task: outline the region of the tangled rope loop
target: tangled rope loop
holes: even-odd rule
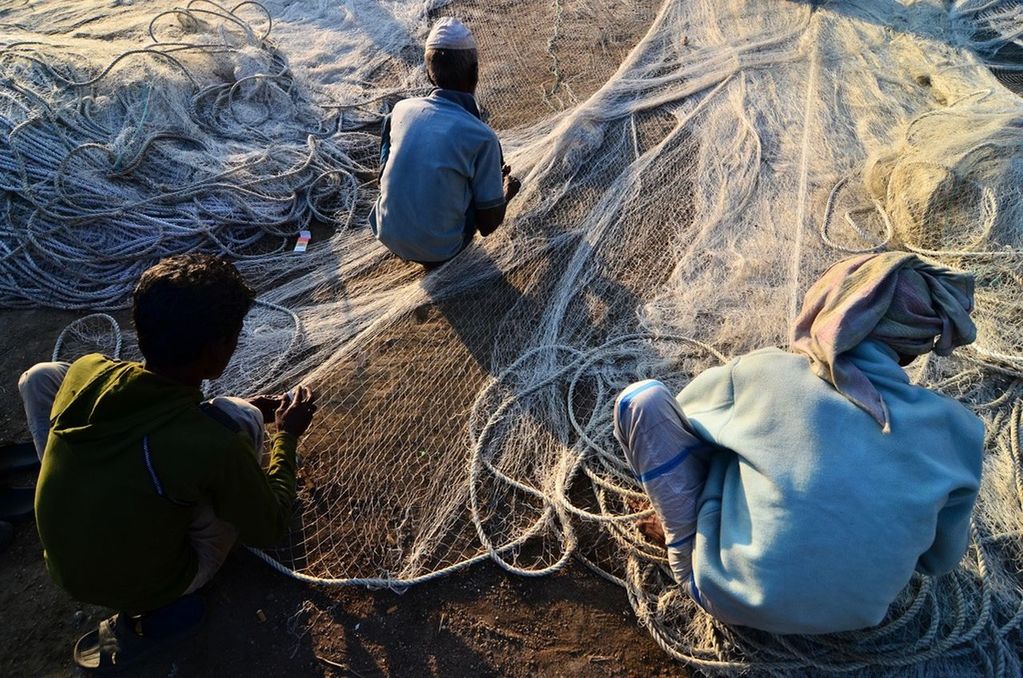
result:
[[[11,42],[0,50],[0,185],[5,190],[0,228],[0,306],[114,309],[123,307],[134,282],[145,267],[164,256],[200,249],[243,259],[284,251],[290,238],[314,221],[345,225],[353,219],[376,141],[368,133],[340,131],[340,114],[317,107],[296,82],[287,61],[268,39],[273,24],[265,7],[249,0],[228,9],[207,0],[193,0],[186,8],[160,13],[148,25],[153,45],[114,54],[103,68],[93,69],[89,59],[38,41]],[[238,13],[255,8],[266,17],[260,31]],[[180,35],[168,38],[172,18]]]

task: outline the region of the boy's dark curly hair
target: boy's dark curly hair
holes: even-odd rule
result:
[[[207,345],[220,339],[232,337],[240,331],[243,321],[256,295],[232,264],[221,258],[207,254],[191,253],[163,259],[143,273],[133,293],[133,317],[140,349],[149,363],[162,366],[186,364],[196,359]]]

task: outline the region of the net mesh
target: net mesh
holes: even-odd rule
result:
[[[1023,7],[1017,2],[956,0],[812,2],[554,0],[550,2],[246,2],[232,9],[201,0],[174,11],[68,3],[14,7],[5,14],[10,39],[0,52],[0,172],[7,216],[0,224],[0,304],[101,309],[121,308],[138,273],[161,255],[198,248],[229,253],[260,292],[232,367],[208,392],[247,394],[307,382],[321,392],[320,416],[302,446],[298,510],[287,544],[259,555],[281,571],[307,581],[403,588],[488,559],[516,574],[539,577],[576,558],[625,588],[638,617],[665,651],[708,672],[860,672],[879,675],[1019,674],[1023,611],[1023,482],[1020,477],[1023,181],[1023,101],[1016,94]],[[876,629],[828,636],[775,636],[717,624],[672,585],[663,550],[646,543],[634,526],[640,492],[611,436],[611,403],[618,390],[634,380],[656,376],[677,390],[705,367],[764,345],[782,345],[804,291],[827,266],[850,252],[912,250],[977,274],[979,341],[952,358],[917,360],[911,378],[964,401],[987,422],[987,453],[971,548],[956,573],[940,579],[915,578]],[[501,230],[430,274],[389,255],[363,228],[375,191],[376,125],[395,100],[427,90],[420,46],[432,19],[451,13],[469,21],[481,46],[481,100],[524,187]],[[308,253],[287,252],[297,229],[315,232]],[[102,318],[80,328],[114,342]]]

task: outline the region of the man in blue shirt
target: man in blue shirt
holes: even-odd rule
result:
[[[382,130],[380,195],[368,218],[374,236],[398,256],[430,267],[448,261],[468,245],[477,231],[488,237],[504,220],[506,205],[518,192],[519,182],[510,175],[510,167],[503,166],[501,146],[494,131],[482,121],[474,95],[478,78],[478,57],[475,43],[469,30],[456,19],[442,18],[436,23],[427,40],[425,56],[428,78],[437,88],[428,96],[404,100],[395,105]]]

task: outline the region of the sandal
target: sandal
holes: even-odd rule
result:
[[[75,645],[73,655],[75,664],[79,667],[98,675],[116,673],[137,664],[197,632],[205,619],[206,608],[202,598],[195,594],[189,594],[162,608],[136,616],[119,613],[99,623],[98,628],[82,636]]]

